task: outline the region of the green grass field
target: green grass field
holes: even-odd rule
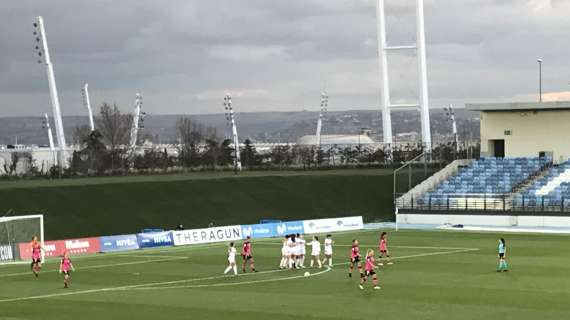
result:
[[[510,273],[496,273],[496,248],[499,235],[488,233],[474,233],[439,231],[410,231],[390,232],[390,248],[396,264],[382,268],[379,272],[382,290],[374,291],[368,282],[365,291],[358,290],[357,278],[347,278],[347,259],[351,238],[359,238],[362,249],[376,247],[378,232],[335,233],[335,266],[331,269],[310,269],[311,277],[303,277],[304,270],[277,270],[280,257],[280,239],[254,241],[254,250],[258,273],[227,277],[220,275],[226,266],[225,244],[141,250],[133,252],[77,257],[73,260],[76,268],[70,289],[62,289],[62,278],[56,273],[57,261],[49,260],[39,278],[32,277],[27,265],[0,266],[0,319],[283,319],[564,319],[568,319],[570,295],[569,258],[570,254],[569,237],[557,235],[506,235]]]
[[[1,181],[0,186],[0,203],[0,215],[12,208],[19,214],[45,214],[46,239],[65,239],[79,237],[134,233],[146,227],[156,227],[171,229],[181,223],[188,228],[206,227],[211,221],[216,225],[226,225],[256,223],[262,218],[271,218],[283,220],[302,220],[308,217],[318,218],[361,215],[368,221],[376,220],[393,221],[393,178],[391,170],[377,169],[360,169],[356,170],[242,172],[238,177],[228,172],[211,172],[150,176],[90,178],[55,180]]]

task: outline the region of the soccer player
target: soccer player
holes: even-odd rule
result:
[[[391,260],[388,249],[387,244],[387,232],[382,232],[380,237],[379,250],[380,251],[379,260],[380,260],[378,264],[379,266],[383,266],[383,260],[386,260],[388,265],[392,265],[393,263]]]
[[[499,265],[497,271],[498,272],[506,272],[508,271],[508,267],[506,259],[506,252],[507,248],[506,243],[504,238],[500,238],[498,247],[498,251]]]
[[[226,274],[231,270],[233,270],[235,276],[236,274],[237,276],[236,256],[237,251],[235,247],[233,242],[231,242],[229,246],[227,254],[228,254],[228,262],[229,264],[227,268],[225,269],[224,274]]]
[[[242,266],[242,270],[245,274],[246,270],[246,262],[249,261],[250,271],[252,272],[256,272],[254,264],[253,254],[252,252],[251,237],[247,235],[246,241],[243,243],[242,254],[243,261]]]
[[[288,266],[289,254],[289,245],[288,243],[289,239],[289,235],[286,235],[282,241],[282,247],[281,251],[282,257],[280,264],[280,268],[283,269],[287,267]]]
[[[366,258],[365,269],[365,273],[361,274],[361,278],[359,286],[360,290],[364,290],[363,284],[367,281],[367,278],[372,277],[372,283],[374,287],[375,290],[378,290],[382,288],[378,285],[378,279],[374,269],[378,267],[374,264],[374,252],[371,248],[367,252]]]
[[[289,266],[288,264],[289,269],[295,268],[296,270],[297,266],[296,264],[297,254],[297,247],[296,238],[295,234],[291,234],[288,241],[289,253]]]
[[[59,273],[64,275],[64,288],[69,288],[70,274],[71,271],[75,271],[74,267],[69,257],[67,252],[65,252],[60,264],[59,269]]]
[[[322,263],[325,265],[328,259],[329,268],[333,266],[332,260],[333,250],[333,246],[334,242],[330,234],[326,234],[326,238],[324,241],[324,252],[325,258]]]
[[[297,236],[298,240],[298,264],[300,267],[301,268],[305,268],[304,264],[306,252],[306,241],[303,236],[303,235],[298,233]]]
[[[320,259],[321,247],[320,243],[317,236],[313,236],[313,239],[311,243],[311,253],[312,259],[311,257],[310,267],[312,268],[314,265],[314,261],[317,261],[319,269],[320,268],[322,268],[322,264]]]
[[[38,277],[41,269],[41,252],[43,248],[41,244],[38,240],[37,236],[34,236],[30,244],[32,253],[32,261],[30,266],[31,270],[36,277]]]
[[[350,258],[348,276],[351,277],[354,269],[355,264],[356,265],[360,274],[362,275],[363,274],[362,269],[362,265],[360,260],[361,258],[360,253],[359,244],[358,240],[354,239],[352,242],[352,245],[350,254]]]

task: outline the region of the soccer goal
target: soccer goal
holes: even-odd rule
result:
[[[0,264],[21,262],[20,256],[19,252],[20,248],[19,244],[29,244],[33,236],[37,236],[39,241],[43,244],[44,240],[44,224],[43,215],[26,215],[24,216],[0,217]],[[42,250],[42,262],[44,259],[44,253]]]

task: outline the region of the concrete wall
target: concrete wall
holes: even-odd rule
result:
[[[473,226],[490,226],[507,227],[511,226],[526,227],[570,227],[570,216],[566,217],[540,216],[529,216],[487,215],[474,215],[420,214],[397,214],[397,220],[399,224],[417,224],[440,225],[449,223],[453,225],[458,224]]]
[[[493,148],[491,140],[498,139],[505,139],[505,156],[508,157],[538,156],[539,151],[553,152],[553,158],[555,162],[561,162],[567,160],[570,156],[570,110],[544,110],[540,111],[503,111],[481,112],[481,152],[482,156],[493,156]],[[511,130],[511,135],[505,135],[505,130]]]

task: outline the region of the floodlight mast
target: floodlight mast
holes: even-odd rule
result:
[[[55,148],[54,143],[52,131],[50,124],[49,117],[47,113],[44,113],[45,122],[44,123],[44,128],[47,130],[49,143],[50,153],[53,160],[53,165],[57,167],[57,157]]]
[[[89,94],[88,87],[88,83],[85,83],[82,90],[83,102],[88,112],[90,126],[91,132],[95,131],[95,127],[92,109],[91,107]]]
[[[321,102],[319,115],[317,123],[316,136],[316,140],[317,150],[321,152],[321,138],[322,124],[325,112],[327,111],[328,105],[328,97],[327,93],[323,91],[321,94]]]
[[[237,130],[237,125],[235,120],[235,116],[232,104],[231,96],[227,94],[224,98],[224,105],[226,112],[226,119],[229,121],[232,128],[232,138],[234,146],[234,168],[236,175],[238,171],[241,171],[242,167],[240,156],[239,147],[239,140]]]
[[[458,148],[459,144],[458,137],[457,126],[456,122],[455,113],[453,109],[453,105],[451,104],[450,103],[449,107],[444,107],[444,112],[445,110],[447,118],[452,124],[452,133],[454,137],[454,145],[455,143],[454,149],[456,156],[458,153]]]
[[[34,23],[35,30],[34,34],[36,42],[36,48],[39,58],[39,63],[43,63],[46,65],[50,95],[53,111],[53,115],[54,119],[59,152],[58,151],[59,166],[64,167],[67,165],[66,149],[66,143],[58,94],[53,67],[50,57],[43,18],[39,15]]]
[[[135,106],[133,114],[133,119],[130,136],[130,147],[133,151],[136,147],[139,129],[139,125],[141,118],[141,110],[143,101],[141,93],[137,93],[135,99]]]
[[[430,154],[432,149],[430,123],[429,108],[429,100],[427,80],[426,50],[425,39],[424,14],[424,0],[416,0],[416,45],[388,46],[386,39],[386,29],[384,5],[384,0],[377,0],[377,26],[378,48],[380,80],[380,106],[382,110],[383,126],[383,137],[386,155],[391,159],[393,141],[391,121],[391,115],[390,113],[392,109],[419,109],[421,116],[421,120],[422,142],[426,153]],[[417,104],[392,104],[390,101],[390,87],[388,73],[388,62],[387,55],[389,50],[416,50],[416,54],[418,65],[418,82],[419,96]]]

